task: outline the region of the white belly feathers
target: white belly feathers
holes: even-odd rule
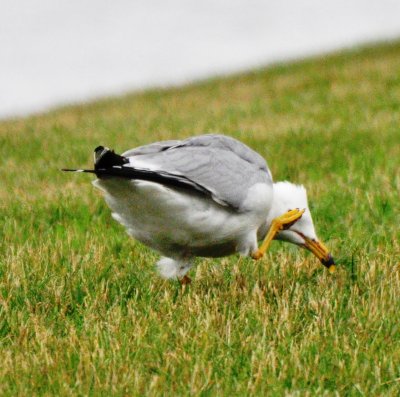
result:
[[[272,201],[272,190],[270,186],[258,184],[249,189],[249,195],[245,202],[246,212],[240,213],[218,204],[211,199],[184,189],[170,188],[154,182],[116,178],[97,179],[93,182],[94,186],[104,192],[106,201],[113,212],[113,217],[127,228],[129,235],[165,255],[170,257],[179,258],[198,256],[206,256],[217,257],[239,252],[245,254],[249,254],[257,248],[257,231],[266,218]]]

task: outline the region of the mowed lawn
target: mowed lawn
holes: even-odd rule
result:
[[[167,90],[155,90],[80,106],[64,108],[42,115],[0,123],[0,396],[64,395],[121,396],[246,396],[400,396],[400,42],[396,42],[273,67],[250,73]],[[101,144],[120,151],[157,140],[187,137],[206,132],[219,132],[238,138],[266,157],[275,179],[305,184],[318,234],[338,260],[337,272],[331,276],[311,254],[284,243],[274,242],[266,257],[257,262],[237,256],[220,259],[199,259],[189,287],[160,279],[153,268],[159,255],[128,237],[123,228],[112,219],[103,199],[91,184],[91,175],[61,173],[61,167],[92,167],[92,149]]]

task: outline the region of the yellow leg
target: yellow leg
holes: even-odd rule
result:
[[[271,242],[279,231],[286,229],[293,225],[293,224],[299,220],[305,211],[305,209],[302,210],[298,209],[293,209],[295,210],[290,210],[284,214],[274,219],[271,224],[270,228],[263,242],[257,251],[252,254],[252,258],[257,260],[261,258],[265,253],[269,246]]]

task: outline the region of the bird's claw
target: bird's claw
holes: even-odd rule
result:
[[[257,260],[261,259],[263,255],[263,253],[259,250],[257,250],[257,251],[251,254],[252,259]]]
[[[292,226],[301,218],[305,211],[305,209],[300,210],[299,208],[295,208],[297,209],[290,210],[284,214],[276,218],[275,221],[279,222],[280,227],[281,229],[279,230],[285,230],[291,227]]]
[[[299,220],[305,211],[305,209],[300,210],[299,208],[295,208],[297,209],[290,210],[284,214],[274,219],[271,224],[270,228],[262,244],[257,251],[251,254],[251,257],[256,260],[260,259],[266,251],[270,243],[281,230],[285,230],[291,227],[295,223]]]

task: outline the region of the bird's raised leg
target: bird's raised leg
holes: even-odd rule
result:
[[[266,236],[263,242],[259,248],[251,255],[253,259],[260,259],[265,253],[269,246],[271,242],[275,237],[279,231],[287,229],[300,219],[306,209],[301,210],[299,209],[293,209],[295,210],[290,210],[282,215],[274,219],[273,220]]]

